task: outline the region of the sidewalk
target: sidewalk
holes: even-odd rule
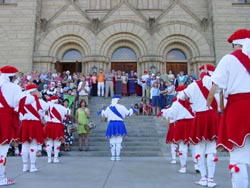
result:
[[[40,171],[33,173],[22,173],[22,166],[21,157],[8,157],[7,174],[8,178],[15,178],[16,184],[9,186],[15,188],[72,188],[70,187],[79,188],[164,188],[195,188],[200,186],[194,184],[193,182],[199,179],[200,175],[194,172],[192,163],[189,158],[188,166],[188,170],[186,174],[182,174],[178,173],[180,166],[179,164],[169,164],[169,158],[158,157],[156,158],[131,158],[133,157],[124,158],[120,161],[114,162],[105,157],[67,157],[65,156],[60,158],[61,163],[57,164],[48,164],[46,156],[38,158],[37,165]],[[224,157],[217,164],[215,179],[218,185],[217,187],[227,188],[231,187],[229,171],[228,170],[228,158]]]

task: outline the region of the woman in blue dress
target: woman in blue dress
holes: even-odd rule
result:
[[[133,69],[130,74],[128,76],[128,93],[131,97],[131,95],[136,95],[136,78],[134,74],[134,73]]]

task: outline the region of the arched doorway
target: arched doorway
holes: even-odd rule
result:
[[[82,70],[81,62],[83,58],[83,57],[80,51],[75,49],[69,49],[63,54],[62,59],[58,62],[56,64],[56,70],[59,72],[63,72],[69,70],[71,73],[76,72],[81,72]]]
[[[179,74],[180,71],[184,71],[184,74],[187,74],[187,59],[185,54],[182,50],[178,49],[173,49],[169,51],[166,56],[166,67],[167,73],[170,69],[172,72],[172,73],[176,75]]]
[[[136,54],[133,49],[132,49],[128,47],[118,47],[113,53],[111,59],[112,63],[111,64],[111,69],[117,71],[117,70],[124,71],[129,74],[132,69],[135,72],[137,72],[137,58]]]

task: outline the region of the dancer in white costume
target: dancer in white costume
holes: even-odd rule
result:
[[[59,99],[57,96],[53,96],[49,98],[48,106],[49,104],[48,115],[46,118],[45,136],[46,140],[46,148],[48,159],[48,163],[58,163],[60,162],[58,158],[59,156],[60,148],[61,144],[64,139],[64,129],[63,120],[68,113],[68,109],[63,106],[59,104],[58,105]],[[54,146],[54,158],[52,161],[52,149]]]
[[[15,110],[18,105],[20,100],[25,96],[20,87],[12,82],[15,75],[18,71],[18,69],[14,67],[10,66],[5,66],[0,68],[1,75],[0,76],[0,133],[1,131],[0,138],[0,185],[8,185],[16,183],[14,180],[6,177],[6,170],[5,172],[6,165],[6,161],[7,153],[9,148],[9,144],[14,140],[17,139],[17,129],[19,125],[19,119],[18,114]],[[34,102],[34,97],[32,97],[31,101],[25,101],[28,103]]]
[[[31,104],[25,105],[26,97],[21,100],[19,104],[19,112],[21,123],[19,134],[20,140],[22,144],[22,154],[23,168],[23,172],[28,172],[26,171],[34,172],[38,171],[37,167],[36,166],[36,158],[37,158],[36,154],[39,148],[39,145],[43,144],[44,142],[43,126],[42,119],[45,115],[46,110],[47,111],[48,107],[47,103],[43,100],[38,98],[40,94],[38,91],[38,86],[34,84],[28,84],[25,91],[27,97],[31,96],[35,96],[35,101]]]
[[[202,186],[215,187],[216,183],[214,180],[214,176],[216,164],[218,160],[216,156],[216,143],[218,127],[219,120],[218,109],[219,99],[219,95],[215,96],[217,100],[213,99],[213,105],[209,108],[206,101],[210,90],[212,86],[212,83],[209,76],[214,71],[215,67],[209,64],[201,66],[199,70],[203,72],[200,80],[191,83],[184,91],[186,96],[180,97],[181,98],[188,97],[191,103],[192,110],[195,114],[194,120],[191,126],[190,135],[190,140],[196,147],[196,159],[198,160],[198,164],[201,176],[201,180],[195,181],[195,183]]]
[[[170,119],[172,120],[172,124],[174,121],[174,125],[171,127],[175,130],[172,131],[172,143],[180,145],[179,146],[179,148],[177,152],[180,158],[181,167],[179,171],[181,173],[186,173],[187,163],[187,156],[189,140],[190,128],[194,118],[194,115],[190,106],[189,102],[185,99],[185,94],[181,91],[187,87],[185,86],[180,86],[175,90],[178,92],[177,97],[177,100],[173,102],[172,106],[168,109],[167,110],[163,110],[165,117],[168,113]],[[194,164],[195,170],[198,170],[197,163],[195,160],[196,163]],[[178,96],[184,96],[183,98],[186,100],[179,99]]]
[[[214,84],[213,88],[210,92],[212,94],[219,89],[224,90],[224,96],[227,100],[227,102],[222,119],[221,120],[218,136],[217,147],[222,147],[229,151],[230,157],[230,163],[229,167],[231,174],[232,188],[249,188],[249,180],[247,167],[250,165],[250,128],[250,79],[250,29],[239,29],[232,34],[228,39],[228,42],[233,44],[234,50],[231,54],[225,55],[220,61],[211,77]],[[210,107],[210,102],[208,99],[208,104]]]
[[[125,128],[124,120],[125,116],[131,116],[135,111],[132,107],[128,110],[124,105],[118,104],[118,102],[121,97],[118,95],[114,95],[112,98],[111,105],[101,112],[103,117],[107,118],[108,124],[108,126],[106,132],[106,137],[109,138],[110,143],[111,155],[111,160],[114,161],[114,160],[119,161],[120,159],[120,152],[122,147],[121,144],[123,140],[123,136],[127,135],[126,126]]]

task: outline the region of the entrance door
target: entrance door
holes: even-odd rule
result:
[[[184,71],[184,74],[187,74],[187,64],[186,62],[182,62],[178,63],[179,62],[169,63],[167,61],[166,66],[166,68],[167,74],[169,70],[172,70],[172,72],[175,76],[181,72],[179,71]]]
[[[57,72],[63,72],[69,70],[71,74],[75,72],[79,72],[83,71],[81,69],[81,62],[57,62],[56,64],[56,68]]]
[[[135,72],[137,72],[137,63],[135,62],[112,62],[111,67],[111,69],[116,71],[120,70],[121,71],[125,71],[126,73],[130,73],[131,69],[132,70]]]

